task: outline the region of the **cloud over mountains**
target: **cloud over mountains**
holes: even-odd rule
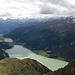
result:
[[[74,17],[75,13],[75,1],[73,0],[1,0],[0,3],[0,17],[7,17],[14,18],[18,17],[16,18],[23,17],[33,17],[37,16],[37,18],[40,14],[40,16],[43,15],[73,15]]]

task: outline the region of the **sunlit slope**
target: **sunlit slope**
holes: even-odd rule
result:
[[[0,63],[0,75],[47,75],[47,73],[51,72],[49,73],[53,72],[51,71],[46,67],[42,65],[36,61],[31,59],[28,59],[20,60],[16,58],[6,58],[8,59],[1,60]]]
[[[75,61],[70,62],[66,67],[65,65],[65,67],[53,72],[46,67],[42,65],[35,60],[30,59],[26,59],[20,60],[16,58],[5,58],[7,59],[0,60],[0,75],[75,75]]]

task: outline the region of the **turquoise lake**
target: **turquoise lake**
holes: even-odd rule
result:
[[[48,58],[38,55],[34,53],[30,50],[26,48],[23,48],[25,47],[18,45],[16,45],[12,48],[5,51],[9,54],[9,56],[12,58],[16,58],[23,59],[28,58],[37,60],[39,62],[53,71],[63,67],[67,65],[69,63],[67,62],[66,62],[54,59],[50,58]]]

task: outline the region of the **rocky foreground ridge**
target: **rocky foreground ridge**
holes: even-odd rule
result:
[[[75,75],[75,61],[70,62],[66,67],[65,65],[65,67],[53,72],[46,67],[41,64],[35,60],[31,59],[25,59],[21,60],[16,58],[5,58],[7,59],[0,60],[0,75]]]

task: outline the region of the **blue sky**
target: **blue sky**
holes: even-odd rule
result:
[[[0,3],[0,18],[24,18],[28,17],[28,18],[43,17],[49,16],[60,15],[58,16],[62,15],[67,16],[65,15],[70,15],[75,16],[75,0],[1,0]]]

